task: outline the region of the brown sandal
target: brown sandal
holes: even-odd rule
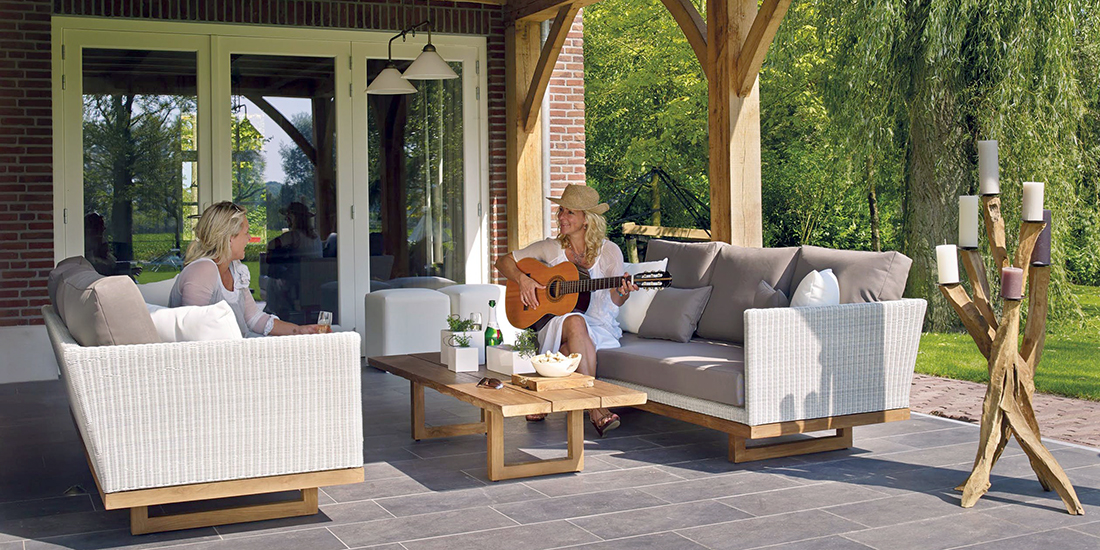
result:
[[[593,425],[600,437],[603,438],[606,432],[618,428],[620,425],[620,419],[618,415],[614,413],[606,415],[598,420],[590,418]]]
[[[540,413],[536,414],[529,414],[525,416],[525,419],[530,422],[543,421],[547,417],[547,413]]]

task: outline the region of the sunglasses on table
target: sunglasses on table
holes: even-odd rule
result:
[[[491,389],[500,389],[504,387],[503,383],[500,379],[486,377],[481,379],[477,384],[477,387]]]

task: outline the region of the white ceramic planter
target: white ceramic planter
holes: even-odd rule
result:
[[[470,347],[478,350],[478,364],[485,364],[484,339],[484,334],[480,331],[468,331],[454,332],[447,330],[441,330],[441,338],[440,343],[441,361],[447,364],[452,350],[454,348],[451,336],[467,336],[470,340]]]
[[[450,357],[451,359],[447,364],[450,371],[457,372],[476,372],[479,368],[477,361],[477,349],[473,347],[451,347]]]
[[[520,357],[518,353],[512,351],[512,346],[508,345],[491,346],[486,349],[486,368],[491,371],[509,376],[516,374],[530,374],[535,372],[535,371],[529,359]]]

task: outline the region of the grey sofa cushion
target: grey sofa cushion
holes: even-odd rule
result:
[[[82,346],[158,343],[160,339],[137,285],[127,276],[102,277],[89,265],[66,265],[56,276],[50,275],[57,280],[55,304],[63,321],[75,340]]]
[[[88,260],[82,256],[73,256],[60,261],[49,274],[47,283],[48,295],[51,302],[54,306],[56,310],[60,311],[60,305],[58,302],[58,296],[57,289],[64,274],[72,270],[81,268],[94,269]]]
[[[711,281],[714,291],[708,304],[699,322],[698,335],[703,338],[741,343],[744,339],[744,311],[753,307],[758,285],[762,280],[789,297],[799,248],[754,248],[723,244],[715,259]]]
[[[625,333],[618,348],[597,351],[598,377],[624,381],[693,397],[740,407],[744,405],[744,349],[740,346],[723,342],[709,342],[699,339],[684,343],[645,339]]]
[[[783,291],[772,287],[767,281],[761,280],[758,284],[756,294],[754,298],[752,308],[757,309],[761,309],[783,307],[789,307],[790,303],[789,299]]]
[[[646,261],[656,261],[664,258],[668,258],[667,270],[672,277],[672,285],[678,288],[697,288],[710,285],[713,261],[723,243],[715,242],[685,243],[657,239],[649,241],[646,253]]]
[[[692,289],[666,288],[655,296],[638,331],[638,335],[645,338],[665,339],[680,342],[688,342],[695,332],[701,315],[712,293],[712,286]]]
[[[903,294],[912,260],[903,254],[895,251],[881,252],[838,250],[811,246],[803,246],[800,251],[794,274],[794,281],[800,281],[811,271],[831,268],[838,279],[841,303],[858,303],[901,299]]]

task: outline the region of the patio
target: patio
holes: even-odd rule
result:
[[[409,438],[409,383],[368,367],[363,372],[366,482],[321,490],[321,513],[316,516],[135,537],[129,535],[126,511],[103,512],[70,416],[67,397],[59,381],[0,385],[0,550],[43,548],[140,548],[185,545],[195,548],[311,548],[315,550],[370,547],[390,549],[455,548],[824,548],[939,549],[965,547],[1090,548],[1100,547],[1100,522],[1091,508],[1100,502],[1100,450],[1050,441],[1046,443],[1073,481],[1088,516],[1069,516],[1054,493],[1043,493],[1015,442],[995,468],[992,489],[972,510],[961,509],[953,486],[966,479],[978,439],[977,426],[915,413],[912,420],[857,428],[853,450],[739,465],[727,462],[725,435],[635,410],[622,410],[623,427],[600,440],[589,427],[584,473],[495,483],[486,480],[484,435],[416,442]],[[511,459],[552,457],[565,451],[559,439],[565,419],[560,413],[539,424],[511,418],[506,423]],[[430,391],[426,395],[429,424],[476,421],[474,408]],[[63,496],[74,485],[92,493]]]

